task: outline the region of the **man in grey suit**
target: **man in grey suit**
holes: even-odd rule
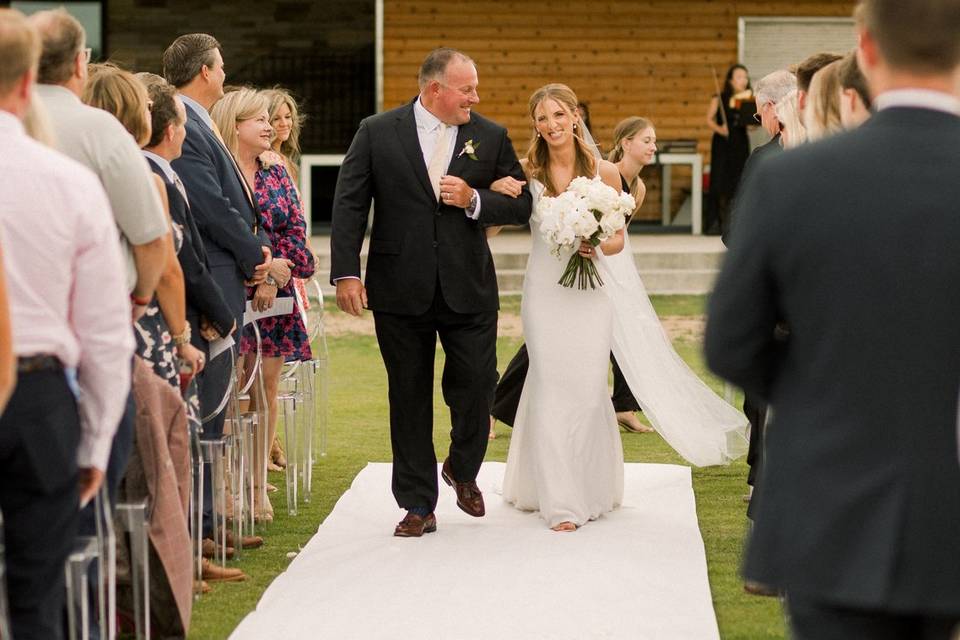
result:
[[[955,0],[864,0],[857,11],[860,67],[869,84],[877,113],[860,128],[764,161],[749,177],[741,193],[729,254],[710,301],[706,341],[707,363],[720,375],[770,403],[774,411],[766,442],[766,461],[759,482],[760,496],[744,565],[745,578],[785,590],[795,639],[950,639],[960,619],[960,466],[957,459],[957,400],[960,377],[960,261],[956,257],[960,239],[960,100],[957,95],[960,66],[960,4]],[[791,327],[786,342],[773,338],[778,320]]]

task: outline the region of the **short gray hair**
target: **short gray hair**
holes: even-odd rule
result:
[[[418,75],[418,84],[421,90],[431,81],[442,79],[447,67],[451,61],[457,60],[457,61],[473,63],[473,61],[470,57],[455,49],[444,47],[432,50],[424,60],[420,68]]]
[[[797,90],[797,79],[795,75],[789,71],[785,70],[777,70],[765,76],[757,82],[755,92],[757,104],[758,108],[767,102],[777,104],[792,91]]]

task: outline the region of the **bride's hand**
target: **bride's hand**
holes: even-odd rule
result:
[[[490,186],[490,190],[514,198],[518,197],[522,191],[522,187],[526,185],[526,181],[519,181],[510,176],[506,176],[493,182]]]
[[[595,248],[586,240],[582,240],[578,250],[579,255],[586,258],[592,258],[595,254]]]

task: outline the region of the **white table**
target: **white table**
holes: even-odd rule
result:
[[[661,168],[661,204],[662,224],[669,227],[672,223],[671,206],[672,165],[690,165],[692,169],[691,183],[692,225],[692,235],[702,235],[702,176],[703,172],[702,159],[699,153],[676,153],[666,152],[657,154],[657,161]]]

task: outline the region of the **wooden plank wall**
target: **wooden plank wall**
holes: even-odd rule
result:
[[[708,163],[710,134],[704,118],[713,89],[712,66],[721,76],[736,59],[739,16],[850,16],[855,0],[552,0],[384,0],[384,109],[402,105],[417,93],[416,74],[424,55],[435,46],[451,46],[462,50],[476,60],[480,81],[477,111],[507,126],[520,156],[525,153],[532,129],[527,113],[528,98],[536,88],[550,82],[563,82],[572,87],[580,99],[589,103],[594,136],[604,148],[609,148],[614,125],[625,116],[642,115],[653,119],[660,139],[698,139],[698,148]],[[649,190],[642,218],[659,218],[657,186],[647,179]],[[678,170],[677,184],[686,181]]]

